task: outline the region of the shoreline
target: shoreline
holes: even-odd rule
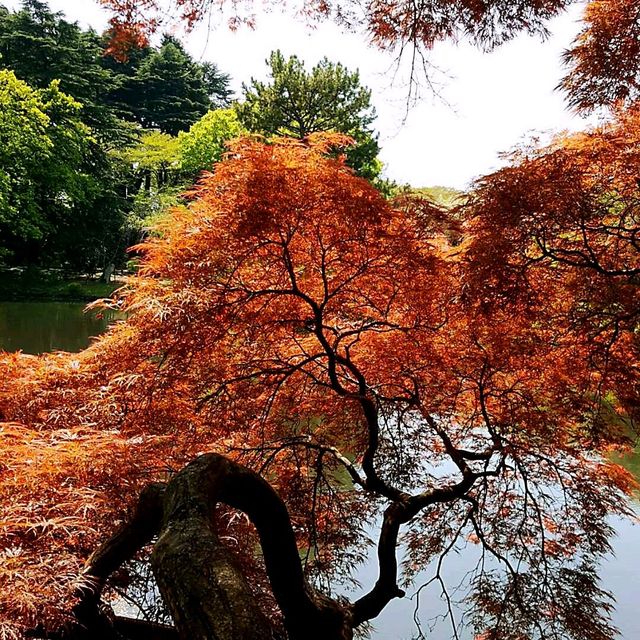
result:
[[[0,302],[69,302],[88,303],[97,299],[111,297],[113,292],[125,284],[126,277],[119,276],[107,283],[100,281],[98,277],[85,276],[65,277],[58,274],[44,271],[31,272],[15,270],[0,271]]]

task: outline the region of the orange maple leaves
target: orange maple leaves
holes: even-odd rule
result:
[[[403,200],[397,208],[325,151],[346,140],[329,136],[302,141],[249,139],[233,143],[225,160],[195,186],[190,205],[167,216],[158,233],[138,250],[144,255],[140,271],[121,295],[120,306],[129,316],[82,354],[33,357],[6,354],[0,360],[4,466],[0,470],[0,501],[5,508],[0,535],[5,561],[0,577],[5,632],[63,619],[73,599],[73,582],[83,560],[132,503],[141,485],[170,473],[201,452],[216,451],[240,458],[270,479],[287,502],[302,545],[314,550],[317,569],[336,567],[376,503],[359,486],[386,496],[417,490],[416,500],[443,500],[422,515],[409,539],[417,567],[443,548],[443,541],[472,521],[477,539],[515,549],[518,535],[503,536],[501,508],[524,513],[533,499],[563,524],[562,535],[597,525],[582,519],[581,505],[598,505],[603,514],[623,509],[616,488],[626,488],[619,474],[581,453],[588,413],[601,407],[605,391],[618,394],[606,402],[624,407],[635,376],[622,365],[637,346],[628,315],[637,312],[625,282],[613,290],[601,283],[635,277],[619,271],[635,269],[635,186],[623,158],[632,158],[633,116],[624,124],[589,136],[569,139],[484,180],[466,206],[453,213]],[[621,308],[620,328],[605,367],[591,334],[594,315]],[[553,505],[545,488],[560,476],[573,504]],[[467,502],[446,506],[463,493],[486,511],[487,519],[474,522]],[[574,263],[577,246],[602,268]],[[432,475],[433,470],[453,462],[454,472]],[[535,238],[541,228],[547,252],[543,256]],[[586,241],[571,225],[587,223]],[[524,503],[516,490],[525,477],[527,490]],[[611,173],[602,176],[593,168],[604,161]],[[526,527],[534,527],[536,513],[525,513]],[[609,341],[613,327],[597,327]],[[624,293],[615,304],[608,296]]]
[[[572,369],[573,384],[578,388],[590,388],[599,398],[604,390],[616,389],[616,397],[632,415],[638,411],[637,393],[639,352],[636,334],[640,313],[637,287],[640,274],[640,190],[638,182],[640,119],[637,109],[619,113],[616,120],[591,132],[558,139],[551,147],[539,151],[529,150],[516,155],[513,165],[481,180],[468,205],[471,232],[474,238],[469,250],[474,267],[470,274],[478,301],[488,299],[490,308],[501,300],[511,299],[522,303],[523,313],[534,313],[530,319],[539,329],[546,323],[549,329],[546,339],[553,344],[571,344],[576,362],[589,362],[584,369],[578,366]]]
[[[589,111],[601,106],[609,107],[622,103],[631,104],[640,97],[640,70],[638,63],[640,56],[640,7],[635,0],[596,0],[587,5],[584,17],[585,27],[578,36],[571,49],[564,54],[564,61],[571,70],[561,85],[568,95],[570,104],[580,110]]]

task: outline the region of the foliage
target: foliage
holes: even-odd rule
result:
[[[158,131],[150,130],[142,132],[137,145],[120,150],[116,155],[136,169],[157,171],[179,169],[181,162],[180,146],[177,138]]]
[[[228,76],[221,74],[212,64],[202,65],[193,61],[178,40],[170,36],[165,36],[159,49],[150,51],[148,55],[142,59],[137,67],[135,75],[125,83],[128,98],[127,109],[123,111],[123,115],[148,129],[156,128],[165,133],[176,135],[181,131],[185,131],[211,108],[227,103],[229,97]]]
[[[0,225],[1,249],[6,260],[16,264],[38,264],[63,266],[71,270],[99,269],[115,250],[121,224],[119,195],[113,191],[113,165],[95,145],[88,129],[79,119],[81,105],[60,91],[56,80],[46,89],[34,90],[9,71],[0,71],[0,137],[2,144],[0,155]]]
[[[0,73],[0,102],[2,106],[0,110],[0,197],[1,209],[0,220],[3,230],[3,237],[9,235],[23,239],[41,235],[42,220],[35,202],[35,197],[29,176],[37,170],[42,162],[49,158],[53,144],[46,134],[50,121],[44,110],[44,106],[39,96],[24,83],[20,82],[12,73],[4,71]]]
[[[195,186],[188,204],[163,217],[156,233],[137,249],[142,256],[139,272],[111,304],[127,312],[127,318],[81,354],[1,355],[0,413],[3,453],[0,469],[0,634],[20,638],[28,632],[68,636],[87,598],[98,595],[104,578],[113,589],[131,596],[159,546],[136,545],[136,561],[120,572],[121,557],[101,576],[92,571],[114,538],[94,552],[110,531],[130,532],[134,503],[159,481],[175,488],[179,469],[208,450],[267,488],[266,477],[284,501],[285,532],[292,540],[298,585],[311,616],[329,609],[348,631],[321,639],[348,638],[382,610],[421,569],[434,566],[444,597],[479,638],[609,640],[614,634],[610,621],[611,601],[598,585],[598,561],[609,551],[610,515],[627,514],[625,498],[638,484],[605,456],[628,445],[637,430],[640,347],[638,182],[640,113],[628,103],[598,130],[559,138],[547,149],[525,148],[513,155],[509,166],[482,179],[452,207],[422,193],[400,193],[389,201],[349,169],[336,151],[358,133],[319,135],[297,114],[282,125],[274,85],[255,83],[247,92],[246,116],[293,128],[297,140],[252,138],[233,142],[230,152]],[[51,211],[81,231],[100,191],[75,162],[95,165],[89,133],[78,120],[78,105],[55,85],[36,91],[4,72],[3,205],[24,194],[30,207],[46,185]],[[380,47],[430,47],[438,40],[465,36],[482,47],[493,47],[521,31],[544,32],[545,22],[568,4],[567,0],[477,3],[430,1],[421,4],[371,3],[363,9],[372,38]],[[636,45],[632,4],[609,0],[590,4],[588,30],[578,44],[570,91],[574,98],[594,79],[594,105],[634,99],[637,59],[616,58]],[[107,67],[123,69],[122,88],[143,78],[156,88],[167,69],[189,68],[203,83],[148,94],[133,120],[175,131],[189,125],[170,114],[168,95],[197,97],[184,113],[193,122],[202,115],[204,77],[172,39]],[[239,566],[262,609],[275,625],[292,614],[282,604],[267,562],[254,553],[271,541],[254,519],[260,540],[245,519],[221,505],[207,523]],[[176,140],[156,131],[104,171],[136,165],[137,198],[158,198],[176,158]],[[280,86],[301,95],[322,72],[346,82],[356,105],[353,122],[366,133],[372,120],[368,95],[351,73],[323,61],[308,75],[299,61],[275,53],[271,63],[293,82]],[[103,1],[115,11],[112,46],[117,50],[156,27],[156,0]],[[367,533],[378,527],[378,581],[354,601],[331,598],[332,587],[361,562]],[[439,571],[447,556],[468,542],[477,544],[480,561],[468,572],[459,602]],[[26,239],[37,240],[44,208],[34,207],[25,227],[14,225]],[[197,21],[210,3],[176,0],[188,24]],[[250,108],[250,92],[267,96],[264,109]],[[21,170],[42,172],[32,182],[12,166],[14,156]],[[331,5],[323,2],[308,12],[331,13]],[[399,570],[396,552],[401,543],[407,553]],[[144,114],[145,100],[157,100],[157,110]],[[7,206],[2,215],[13,224],[18,218]],[[321,82],[308,97],[323,96]]]
[[[61,90],[83,105],[81,119],[91,127],[98,138],[111,142],[121,139],[126,133],[106,103],[106,98],[114,83],[113,74],[102,66],[102,48],[100,39],[95,32],[82,30],[77,24],[68,22],[58,13],[51,12],[45,3],[35,0],[27,0],[20,11],[13,12],[0,8],[0,65],[14,71],[17,77],[36,88],[46,88],[54,80],[59,81]]]
[[[640,274],[640,246],[637,238],[640,227],[640,187],[637,180],[637,168],[640,164],[640,113],[637,109],[619,113],[617,119],[590,132],[559,138],[546,150],[524,149],[514,154],[514,165],[481,179],[466,207],[475,239],[469,251],[475,267],[471,281],[474,295],[481,299],[490,291],[487,307],[505,299],[525,298],[537,321],[558,327],[560,318],[584,351],[580,357],[589,359],[592,376],[601,381],[593,392],[596,399],[605,400],[604,393],[614,385],[618,409],[636,419],[640,417],[637,393],[638,371],[630,364],[639,360],[638,328],[640,321],[640,308],[637,288]],[[587,425],[594,440],[607,436],[600,405],[597,401]]]
[[[84,176],[75,174],[74,169],[78,168],[89,143],[88,132],[77,120],[79,104],[60,92],[55,82],[45,91],[35,91],[9,71],[0,71],[0,164],[1,206],[0,223],[2,227],[3,250],[11,253],[22,244],[43,239],[49,230],[51,222],[51,208],[61,215],[68,207],[71,199],[78,196],[86,185]]]
[[[270,136],[286,136],[303,139],[313,133],[324,131],[333,131],[349,135],[356,141],[356,145],[347,151],[347,163],[361,175],[370,179],[377,177],[381,169],[381,164],[377,158],[379,150],[376,134],[369,128],[376,116],[371,103],[371,91],[361,86],[358,72],[350,72],[340,64],[334,64],[324,57],[310,72],[306,71],[302,62],[294,55],[287,60],[279,51],[274,51],[267,62],[270,68],[271,81],[267,84],[252,79],[250,86],[244,86],[244,101],[236,106],[239,119],[248,130]]]
[[[584,18],[585,26],[574,42],[572,48],[564,54],[564,61],[570,68],[570,72],[564,79],[561,85],[568,95],[570,104],[582,111],[589,111],[601,106],[610,107],[622,102],[631,103],[640,99],[640,7],[635,0],[609,0],[588,3]]]
[[[232,100],[233,92],[229,86],[230,78],[229,74],[222,72],[213,62],[205,61],[198,64],[202,74],[204,84],[210,99],[210,108],[214,109],[228,107]]]
[[[97,270],[102,271],[111,264],[122,264],[128,244],[122,230],[129,206],[122,186],[126,176],[126,168],[105,153],[101,147],[92,144],[80,170],[74,172],[75,177],[86,176],[86,190],[78,194],[69,213],[54,220],[49,242],[38,248],[37,264],[60,268],[68,272],[94,274]],[[74,170],[70,167],[65,167],[69,172]]]
[[[188,186],[182,167],[180,144],[178,138],[156,131],[144,131],[140,137],[137,145],[119,151],[115,156],[128,167],[127,186],[127,193],[131,206],[126,217],[124,228],[127,246],[135,245],[142,241],[155,218],[178,204],[178,197]]]
[[[32,358],[9,353],[0,360],[0,371],[7,384],[0,393],[4,451],[0,495],[5,512],[0,533],[4,547],[0,581],[5,636],[40,623],[51,628],[64,622],[77,595],[73,585],[86,557],[133,503],[140,488],[207,450],[222,453],[264,474],[286,502],[307,570],[326,579],[347,578],[362,546],[363,526],[383,521],[378,555],[380,579],[363,598],[337,604],[354,626],[366,622],[398,595],[396,549],[401,525],[407,550],[406,579],[468,538],[478,544],[483,559],[467,577],[475,633],[503,639],[559,637],[576,640],[609,640],[607,596],[599,589],[595,567],[608,548],[608,515],[625,512],[623,494],[633,487],[628,473],[596,456],[597,417],[603,390],[617,399],[619,412],[635,409],[626,392],[637,380],[637,312],[630,281],[640,264],[630,231],[635,209],[637,159],[630,152],[632,139],[619,136],[635,119],[586,137],[569,138],[531,161],[524,157],[479,185],[468,206],[466,238],[455,248],[447,241],[448,213],[440,208],[396,208],[327,152],[345,139],[310,136],[307,140],[241,141],[198,185],[191,204],[163,220],[162,234],[146,243],[141,269],[118,304],[129,316],[84,353]],[[251,551],[257,544],[242,519],[231,518],[220,525],[258,591],[264,583],[264,570]],[[620,309],[618,332],[606,323],[594,342],[590,310]],[[535,214],[554,234],[541,255],[529,256],[536,230]],[[583,215],[594,256],[578,254],[582,235],[573,233],[574,211]],[[505,209],[515,179],[530,179]],[[606,155],[610,171],[603,177],[592,170]],[[569,207],[563,196],[569,188],[582,207]],[[585,292],[593,296],[591,305],[581,305]],[[602,345],[610,345],[606,365]]]
[[[139,107],[141,98],[139,85],[135,82],[135,78],[141,64],[154,52],[152,46],[146,46],[134,49],[129,54],[126,60],[118,60],[108,54],[108,45],[111,35],[108,31],[101,38],[102,55],[101,62],[102,66],[110,72],[114,79],[105,98],[108,105],[119,118],[135,123],[134,113]]]
[[[118,59],[108,55],[103,56],[102,64],[114,74],[115,83],[107,96],[107,102],[122,118],[149,128],[158,128],[167,133],[176,134],[178,130],[185,130],[209,109],[227,106],[231,99],[232,92],[229,88],[229,76],[221,72],[214,63],[207,62],[201,63],[194,61],[175,38],[165,36],[160,48],[145,46],[130,51],[125,59]],[[103,47],[107,49],[110,34],[106,33],[103,39]]]
[[[179,140],[183,168],[186,172],[194,174],[205,169],[210,170],[221,158],[226,149],[226,144],[229,140],[241,136],[245,131],[238,119],[233,109],[218,109],[207,113],[185,133],[180,133]]]
[[[491,50],[523,32],[544,37],[548,35],[547,22],[573,4],[572,0],[495,0],[491,2],[424,0],[419,5],[401,0],[385,0],[366,4],[365,8],[356,2],[317,2],[305,7],[304,15],[309,19],[333,19],[347,29],[364,27],[373,45],[384,50],[408,57],[412,82],[419,80],[418,73],[430,73],[429,52],[437,42],[466,40],[484,50]],[[638,3],[634,0],[590,0],[586,5],[583,30],[563,57],[570,70],[561,83],[572,106],[588,111],[600,106],[611,107],[618,101],[632,102],[638,98],[638,81],[640,70],[640,21]],[[157,0],[139,0],[124,4],[117,0],[98,0],[113,13],[114,35],[114,50],[123,53],[145,41],[168,16],[184,22],[189,29],[210,13],[216,5],[212,0],[175,0],[162,4]],[[240,21],[253,22],[251,14],[236,3],[232,5],[236,13],[230,24],[234,28]],[[274,6],[285,5],[277,0],[271,0]]]
[[[346,25],[364,25],[373,43],[382,48],[389,49],[419,47],[430,49],[436,42],[452,39],[466,39],[483,48],[490,49],[523,32],[546,35],[546,22],[569,5],[571,0],[550,0],[543,2],[536,0],[496,0],[490,3],[479,3],[474,0],[463,0],[453,3],[440,0],[424,0],[417,11],[413,4],[397,0],[391,1],[370,3],[364,7],[356,3],[316,3],[305,8],[305,17],[318,19],[332,18]],[[112,13],[115,32],[114,49],[124,54],[133,46],[143,41],[173,14],[190,28],[209,14],[215,5],[211,0],[173,0],[168,6],[156,0],[141,0],[124,4],[117,0],[100,0]],[[235,27],[242,20],[251,22],[251,17],[243,14],[237,6],[236,13],[230,24]]]
[[[42,142],[50,147],[44,156],[33,148],[31,155],[24,147],[13,160],[3,159],[3,166],[16,175],[21,172],[21,201],[15,212],[14,228],[5,232],[2,243],[14,263],[47,265],[80,271],[101,269],[125,249],[120,244],[120,230],[126,205],[118,183],[122,176],[121,168],[107,154],[107,149],[130,138],[130,128],[123,124],[105,101],[114,81],[113,74],[102,66],[102,43],[94,31],[85,31],[49,10],[45,4],[36,0],[30,0],[17,12],[0,11],[0,65],[8,67],[20,78],[34,87],[43,104],[42,109],[49,119]]]
[[[228,104],[230,99],[229,78],[212,63],[196,63],[177,40],[166,35],[160,48],[144,47],[130,53],[126,61],[117,61],[106,54],[109,36],[100,37],[94,31],[81,29],[77,24],[66,21],[61,14],[51,12],[45,3],[38,0],[28,0],[18,12],[0,9],[0,65],[12,69],[18,77],[35,87],[44,88],[54,79],[61,81],[61,89],[83,104],[83,119],[94,131],[95,136],[109,144],[126,143],[132,133],[120,119],[141,124],[145,127],[157,127],[174,134],[179,130],[184,130],[208,109]]]
[[[139,123],[174,131],[187,128],[213,105],[226,104],[229,98],[228,78],[211,63],[195,63],[176,40],[167,37],[159,49],[149,47],[133,52],[125,63],[104,55],[108,39],[68,21],[38,0],[28,0],[18,12],[0,8],[0,65],[12,69],[18,77],[44,93],[52,81],[74,99],[73,126],[81,121],[91,128],[82,130],[86,140],[74,151],[71,133],[57,128],[59,123],[72,121],[61,110],[55,118],[50,111],[46,135],[36,144],[19,125],[14,134],[18,147],[7,146],[2,164],[13,177],[13,187],[5,175],[2,190],[16,201],[5,205],[2,216],[14,226],[2,238],[3,254],[17,264],[35,263],[80,271],[102,269],[113,263],[123,263],[128,245],[140,241],[148,214],[175,202],[184,178],[174,165],[178,153],[176,140],[173,151],[163,148],[160,135],[144,134],[142,142],[136,145]],[[5,121],[6,137],[13,125]],[[165,153],[175,156],[165,161],[160,158]]]

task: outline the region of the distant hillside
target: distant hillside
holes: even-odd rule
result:
[[[410,188],[410,192],[419,195],[423,196],[428,198],[437,204],[447,208],[452,207],[460,203],[464,195],[463,192],[452,188],[441,186],[433,186],[431,187],[414,187]]]

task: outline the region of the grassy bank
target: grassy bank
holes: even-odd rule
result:
[[[48,271],[4,270],[0,272],[0,301],[51,301],[90,302],[99,298],[109,297],[113,291],[122,285],[121,280],[108,283],[101,282],[97,279],[88,277],[66,278],[57,273]]]

